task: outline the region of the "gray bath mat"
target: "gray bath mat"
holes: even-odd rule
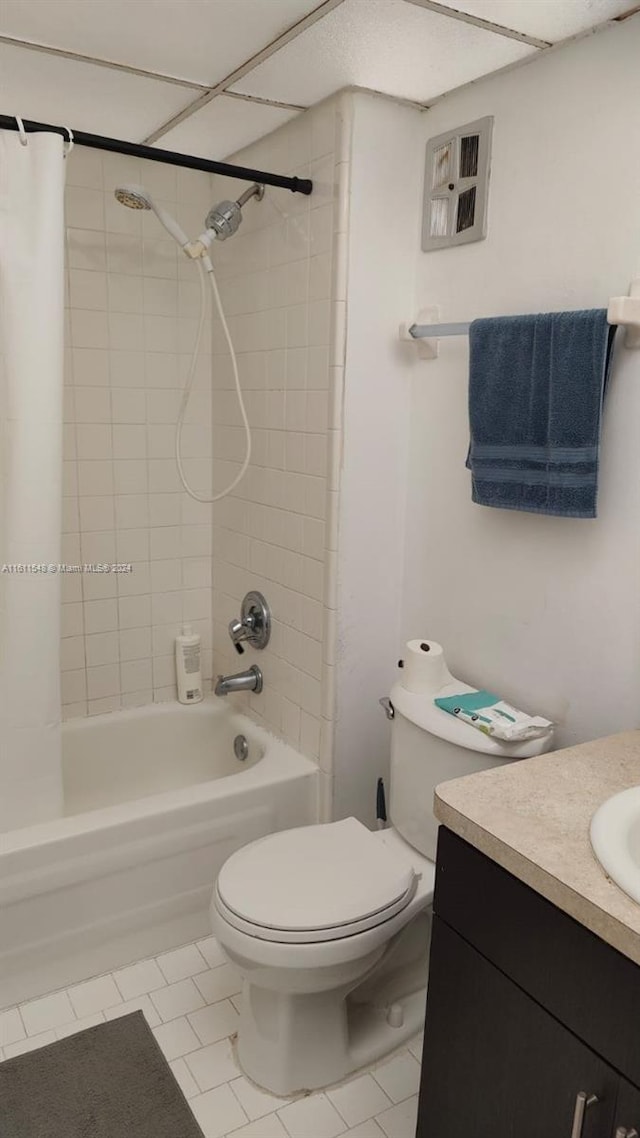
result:
[[[0,1135],[4,1138],[204,1138],[142,1012],[136,1012],[81,1032],[37,1050],[0,1063]]]

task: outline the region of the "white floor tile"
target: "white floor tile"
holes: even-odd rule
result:
[[[378,1083],[393,1102],[398,1103],[417,1093],[419,1089],[420,1077],[420,1065],[412,1055],[405,1051],[375,1068],[372,1073]]]
[[[204,1007],[206,1003],[191,979],[186,979],[153,992],[150,997],[162,1020],[166,1022]]]
[[[78,1017],[85,1017],[112,1007],[122,1002],[122,997],[119,990],[111,976],[105,976],[89,981],[71,988],[68,991],[69,998]]]
[[[374,1119],[370,1119],[347,1132],[346,1138],[384,1138],[383,1132]]]
[[[229,997],[240,993],[242,989],[242,980],[238,972],[230,965],[226,964],[205,972],[198,976],[195,976],[194,981],[207,1004],[212,1004]]]
[[[209,966],[195,945],[189,945],[157,957],[157,963],[169,983],[174,983],[206,971]]]
[[[277,1097],[257,1087],[243,1076],[235,1078],[230,1084],[232,1090],[238,1099],[248,1117],[253,1121],[273,1112],[289,1104],[294,1099]]]
[[[76,1018],[73,1008],[66,992],[59,992],[21,1005],[20,1010],[27,1034],[31,1036],[60,1027]]]
[[[226,962],[226,959],[218,942],[215,937],[210,937],[197,942],[197,947],[211,969]]]
[[[0,1046],[4,1046],[10,1044],[20,1041],[26,1037],[26,1032],[20,1015],[17,1009],[14,1008],[0,1014]]]
[[[191,1099],[190,1106],[206,1138],[221,1138],[228,1133],[246,1124],[247,1118],[235,1097],[227,1086],[222,1086]]]
[[[344,1119],[348,1126],[353,1127],[378,1114],[393,1105],[393,1099],[391,1101],[369,1073],[354,1079],[342,1086],[326,1093],[328,1097]]]
[[[292,1138],[336,1138],[346,1132],[347,1126],[327,1097],[322,1092],[299,1100],[278,1111],[278,1115]]]
[[[72,1022],[60,1028],[56,1029],[55,1034],[58,1040],[62,1039],[95,1026],[100,1023],[105,1022],[104,1012],[98,1012],[91,1015],[87,1016]]]
[[[416,1035],[401,1052],[333,1090],[283,1099],[260,1089],[240,1072],[231,1041],[238,1028],[242,981],[233,967],[226,961],[214,936],[151,959],[140,961],[109,976],[100,977],[0,1013],[0,1062],[139,1009],[143,1012],[206,1138],[384,1138],[414,1138],[417,1112],[422,1036]]]
[[[414,1138],[417,1120],[418,1095],[404,1101],[378,1116],[376,1120],[388,1138]]]
[[[151,992],[166,985],[166,980],[155,960],[146,960],[114,973],[114,979],[121,993],[123,1000],[128,1001],[140,996]]]
[[[238,1014],[230,1001],[226,1000],[191,1014],[188,1018],[191,1025],[201,1041],[202,1045],[207,1045],[230,1035],[237,1030]]]
[[[165,1056],[169,1061],[183,1056],[197,1049],[201,1045],[200,1041],[189,1023],[184,1017],[159,1026],[154,1029],[154,1034]]]
[[[148,995],[143,995],[138,997],[124,1002],[110,1009],[107,1009],[104,1014],[106,1019],[110,1020],[127,1015],[139,1010],[142,1011],[149,1026],[153,1028],[160,1025],[161,1021],[160,1017],[156,1009],[152,1003]]]
[[[224,1039],[218,1042],[202,1048],[186,1058],[187,1064],[199,1087],[200,1092],[204,1092],[238,1077],[240,1072],[232,1052],[231,1044],[229,1039]]]
[[[260,1119],[232,1132],[227,1138],[290,1138],[282,1123],[276,1114],[270,1114]]]
[[[186,1098],[190,1099],[202,1093],[191,1073],[184,1058],[179,1058],[170,1063],[171,1069]]]
[[[56,1041],[56,1036],[54,1030],[49,1030],[24,1040],[5,1046],[4,1051],[4,1055],[5,1059],[9,1059],[21,1054],[38,1049],[43,1046]]]

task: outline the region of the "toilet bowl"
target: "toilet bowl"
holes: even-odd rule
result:
[[[512,744],[493,739],[434,705],[434,694],[455,694],[461,687],[445,667],[441,646],[422,640],[418,645],[433,661],[431,685],[421,678],[418,691],[396,682],[385,705],[391,720],[390,829],[372,832],[354,818],[272,834],[236,851],[219,871],[211,906],[212,926],[224,952],[244,977],[243,997],[238,1036],[238,1055],[242,1068],[255,1083],[280,1096],[321,1087],[341,1080],[402,1044],[423,1027],[438,823],[433,813],[434,789],[440,782],[542,753],[551,747],[552,736]]]
[[[218,878],[212,902],[212,924],[223,951],[245,978],[237,1052],[242,1066],[253,1081],[280,1095],[334,1083],[399,1046],[420,1029],[423,1014],[435,866],[391,829],[372,833],[353,817],[334,823],[305,827],[269,836],[241,849],[226,862]]]

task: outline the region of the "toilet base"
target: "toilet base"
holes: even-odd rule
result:
[[[237,1054],[242,1070],[253,1082],[274,1094],[284,1096],[324,1087],[337,1083],[388,1054],[416,1035],[423,1028],[425,1009],[425,988],[393,1001],[391,1016],[387,1008],[354,1002],[343,992],[333,992],[329,1000],[327,992],[289,997],[245,984],[238,1036]],[[264,1034],[265,1022],[277,1030],[277,1040]],[[399,1026],[391,1026],[389,1019],[399,1022]]]
[[[279,1096],[321,1088],[338,1082],[396,1049],[420,1031],[424,1022],[431,910],[420,912],[389,944],[385,950],[358,979],[343,977],[343,984],[319,991],[285,990],[245,981],[238,1037],[238,1057],[243,1070],[253,1082]]]

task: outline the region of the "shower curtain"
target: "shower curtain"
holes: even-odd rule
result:
[[[0,733],[0,847],[4,831],[59,816],[62,810],[59,653],[61,529],[62,427],[64,303],[64,139],[51,133],[29,134],[23,142],[16,132],[0,130]]]

